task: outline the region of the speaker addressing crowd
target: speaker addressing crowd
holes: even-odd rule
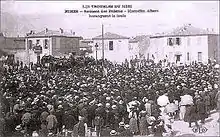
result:
[[[162,136],[167,134],[173,135],[172,124],[175,120],[182,120],[189,123],[189,129],[193,125],[198,126],[205,123],[205,119],[209,117],[212,110],[220,110],[219,80],[218,82],[219,70],[217,63],[211,61],[207,64],[198,63],[194,62],[189,65],[176,66],[168,63],[165,67],[162,61],[155,63],[151,60],[144,59],[140,61],[136,59],[119,64],[115,64],[107,60],[103,61],[88,57],[55,58],[51,56],[43,57],[40,64],[31,64],[29,67],[20,62],[12,63],[4,62],[2,74],[1,85],[2,102],[1,109],[2,115],[1,122],[2,124],[1,135],[6,137],[23,136],[38,136],[42,137],[53,136],[94,136],[123,136],[146,135]]]

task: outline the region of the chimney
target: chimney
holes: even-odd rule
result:
[[[64,29],[60,28],[60,33],[63,34],[63,30]]]
[[[212,32],[214,32],[214,28],[212,28]]]
[[[74,33],[71,29],[70,31],[71,35],[75,35],[75,31]]]
[[[45,35],[48,31],[48,28],[45,29]]]

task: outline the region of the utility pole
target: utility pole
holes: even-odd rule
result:
[[[96,54],[96,65],[97,63],[97,56],[98,44],[96,42],[95,46]]]
[[[103,66],[102,64],[104,70],[104,25],[102,23],[102,62]]]

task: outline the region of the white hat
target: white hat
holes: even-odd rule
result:
[[[21,130],[22,130],[22,129],[21,125],[17,125],[19,126],[16,126],[15,130],[18,130],[16,131]]]
[[[124,103],[122,99],[121,101],[120,99],[119,104],[123,104]]]
[[[155,117],[151,116],[147,118],[147,121],[150,125],[153,124],[154,121],[156,120]]]
[[[100,102],[97,106],[99,107],[103,105],[101,104]]]
[[[119,125],[120,126],[124,126],[125,125],[124,122],[120,122]]]
[[[116,105],[112,105],[112,109],[116,109],[118,107]]]
[[[110,97],[106,97],[106,100],[110,100],[112,98]]]
[[[80,119],[78,120],[83,120],[83,117],[81,116],[77,117]]]
[[[32,136],[33,137],[39,137],[39,134],[35,131],[33,131]]]
[[[64,107],[62,105],[58,105],[58,109],[60,109]]]
[[[116,135],[117,135],[117,132],[115,130],[111,130],[110,135],[113,135],[111,136]]]
[[[218,85],[216,84],[214,84],[214,88],[217,89],[218,87]]]
[[[106,103],[106,107],[111,105],[110,104],[110,103]]]
[[[129,129],[130,126],[127,124],[123,127],[126,129]]]

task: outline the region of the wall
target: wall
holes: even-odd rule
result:
[[[211,60],[215,60],[219,62],[220,62],[219,55],[220,55],[220,51],[219,48],[220,50],[219,39],[219,35],[209,35],[208,38],[208,55]]]
[[[5,51],[9,51],[10,53],[10,50],[24,50],[25,48],[25,38],[21,37],[5,37],[1,36],[0,39],[0,48],[4,50]]]
[[[186,37],[182,36],[181,39],[181,44],[179,45],[168,46],[167,39],[171,37],[151,38],[150,41],[150,45],[145,55],[147,59],[147,55],[148,53],[151,60],[152,58],[152,54],[154,54],[155,59],[156,57],[155,61],[158,62],[159,60],[168,59],[169,62],[174,62],[176,61],[175,54],[182,54],[180,63],[185,63],[187,64],[193,61],[198,61],[198,52],[202,52],[202,61],[203,63],[207,63],[208,59],[208,45],[207,36],[188,36]],[[189,60],[187,60],[187,52],[189,52]],[[173,38],[178,38],[176,37],[172,37]],[[167,58],[166,56],[167,54]]]
[[[60,42],[61,48],[60,52],[65,53],[69,53],[74,52],[78,53],[79,51],[79,42],[80,38],[68,37],[62,37]]]
[[[128,60],[129,56],[129,52],[128,45],[129,47],[128,40],[129,39],[115,39],[111,40],[105,39],[104,41],[104,45],[105,49],[104,54],[105,58],[111,61],[120,63],[125,61],[126,57]],[[94,40],[94,44],[93,49],[94,53],[93,56],[95,59],[96,53],[95,44],[97,43],[99,47],[98,46],[97,54],[97,58],[100,59],[102,58],[102,40]],[[113,41],[113,50],[109,50],[109,41]]]
[[[25,38],[21,37],[7,37],[1,36],[0,39],[0,46],[1,50],[9,54],[14,54],[15,56],[15,61],[19,60],[20,61],[25,61],[26,57],[26,54],[24,54],[25,52]]]
[[[32,49],[36,44],[38,39],[39,41],[40,39],[39,44],[40,46],[41,44],[42,48],[42,54],[40,54],[41,59],[44,55],[52,55],[52,41],[51,39],[53,38],[45,37],[43,38],[26,38],[26,49],[28,49],[29,44],[28,41],[31,40],[32,40]],[[26,50],[27,54],[26,52],[27,56],[29,55],[29,56],[28,60],[30,60],[25,62],[30,62],[37,63],[37,56],[36,52],[35,54],[33,50]],[[44,40],[47,39],[48,41],[48,49],[45,49],[44,46]]]
[[[138,58],[139,56],[139,45],[138,44],[140,43],[136,42],[129,42],[129,50],[130,48],[129,53],[129,60],[133,58],[133,60],[136,56],[136,54]]]
[[[204,63],[208,63],[208,57],[209,59],[208,54],[208,36],[191,36],[190,39],[191,39],[191,43],[190,43],[188,52],[190,52],[191,58],[190,56],[191,61],[190,59],[191,63],[193,61],[198,61],[198,52],[202,52],[202,62]],[[201,42],[199,42],[199,39],[201,39]]]
[[[53,37],[52,40],[53,47],[52,48],[52,55],[57,56],[57,57],[67,55],[72,52],[76,52],[78,55],[79,51],[79,40],[82,38],[78,37]]]

